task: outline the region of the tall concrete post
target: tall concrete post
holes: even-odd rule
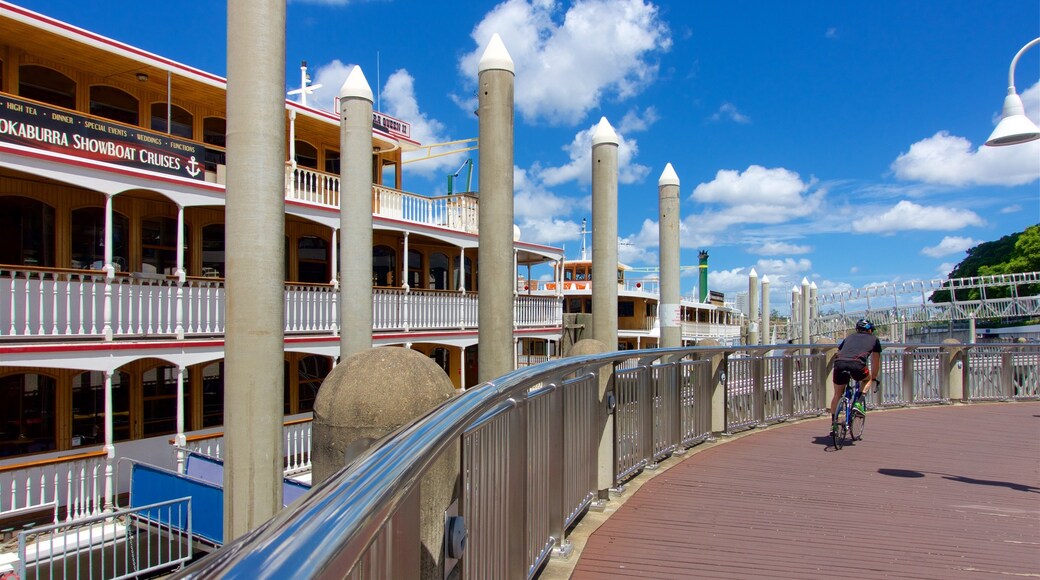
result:
[[[798,285],[792,286],[791,303],[791,311],[789,325],[788,338],[795,343],[801,343],[800,336],[800,327],[799,323],[801,307],[800,291]]]
[[[759,327],[758,323],[759,313],[759,279],[756,271],[752,268],[749,277],[748,310],[749,323],[747,344],[752,346],[759,345]]]
[[[698,287],[699,291],[699,303],[706,303],[708,295],[708,252],[702,249],[699,253],[699,283]]]
[[[225,544],[266,522],[281,508],[283,447],[284,248],[285,85],[285,24],[286,4],[284,0],[229,0],[227,6],[227,109],[226,132],[227,158],[226,197],[226,318],[225,391],[224,540]]]
[[[801,340],[803,344],[808,344],[811,342],[810,331],[810,317],[811,313],[810,308],[810,287],[807,278],[803,278],[801,285],[801,315],[800,319],[801,327]]]
[[[771,315],[770,308],[770,282],[768,276],[763,276],[761,280],[761,302],[762,300],[761,314],[762,322],[760,330],[761,344],[773,344],[770,328],[770,319]]]
[[[660,326],[661,347],[666,348],[682,346],[682,335],[680,305],[680,225],[679,198],[680,180],[669,162],[659,178],[659,222],[660,276],[661,300],[658,315]]]
[[[810,290],[809,294],[810,298],[810,320],[818,319],[818,288],[814,280],[813,282],[810,283]]]
[[[339,304],[341,325],[340,344],[340,360],[372,348],[373,306],[372,283],[373,262],[372,197],[372,126],[373,94],[360,66],[355,66],[340,89],[340,122],[341,170],[340,219],[341,299]]]
[[[613,128],[604,116],[592,134],[592,233],[593,245],[592,268],[592,337],[613,350],[617,350],[617,312],[618,284],[617,280],[618,254],[618,160],[619,139]]]
[[[478,137],[480,145],[479,168],[479,253],[480,265],[478,276],[480,299],[478,303],[478,378],[482,383],[513,371],[513,300],[515,285],[515,271],[513,265],[514,185],[513,181],[514,149],[514,64],[497,32],[492,37],[478,64]]]

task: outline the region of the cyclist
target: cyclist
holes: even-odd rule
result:
[[[867,319],[860,319],[856,324],[856,332],[849,335],[840,344],[833,371],[834,394],[831,402],[832,430],[837,428],[837,417],[835,416],[838,403],[851,378],[860,382],[860,394],[861,398],[868,390],[871,382],[876,380],[877,375],[880,371],[880,355],[882,348],[879,339],[873,335],[875,325]],[[868,355],[870,359],[869,368],[867,364]]]

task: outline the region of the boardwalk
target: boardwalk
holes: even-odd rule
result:
[[[640,486],[588,539],[572,572],[574,580],[600,578],[979,578],[1040,577],[1040,403],[1028,403],[945,406],[869,413],[864,441],[835,452],[831,446],[824,418],[761,431],[696,453]]]

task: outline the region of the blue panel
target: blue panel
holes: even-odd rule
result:
[[[284,507],[289,505],[304,495],[310,490],[310,486],[294,480],[288,479],[283,479],[283,497],[282,502]]]
[[[184,477],[173,472],[141,464],[136,463],[132,465],[130,507],[138,507],[185,497],[192,497],[192,524],[193,532],[196,536],[218,545],[223,542],[223,495],[221,487],[208,483]],[[165,513],[161,515],[149,514],[145,516],[180,529],[186,529],[186,522],[169,521],[172,517]],[[175,513],[171,519],[179,520]]]
[[[223,463],[221,460],[208,457],[194,453],[189,453],[186,460],[185,475],[197,479],[222,487],[223,483]]]

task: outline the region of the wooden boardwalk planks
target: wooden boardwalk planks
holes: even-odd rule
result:
[[[586,542],[571,578],[822,578],[826,577],[895,578],[973,578],[1040,577],[1040,402],[941,406],[869,413],[863,441],[836,451],[830,446],[829,423],[820,418],[754,434],[699,452],[645,483]]]

